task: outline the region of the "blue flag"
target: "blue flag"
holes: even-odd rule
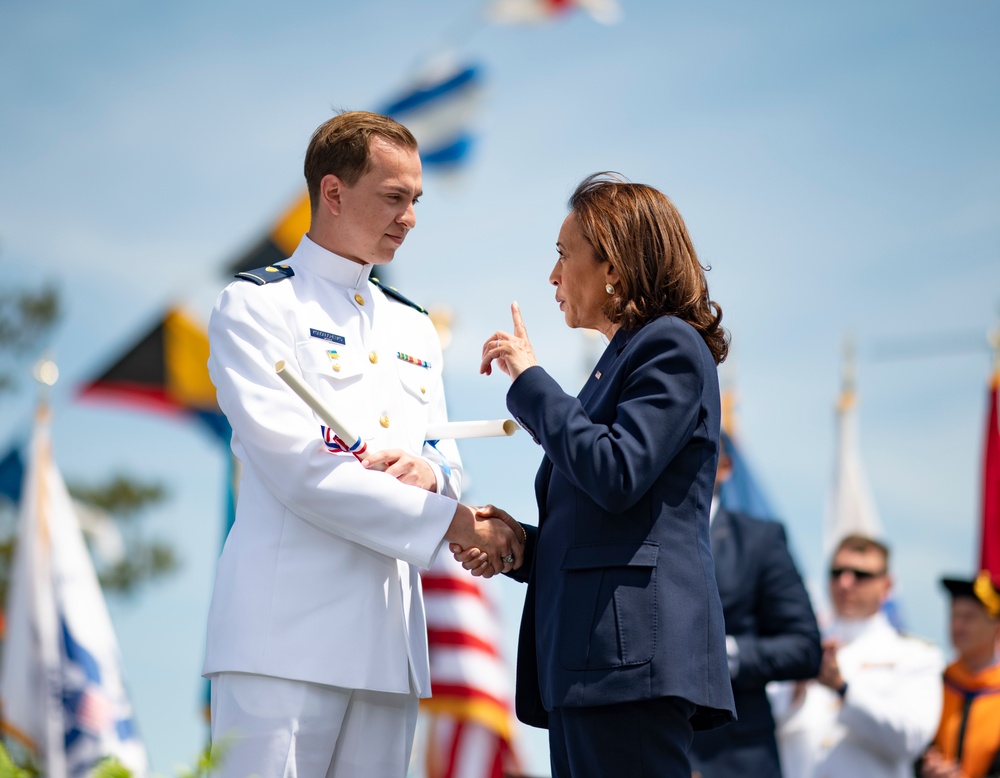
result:
[[[482,92],[483,80],[481,68],[474,64],[451,64],[424,70],[417,74],[409,88],[378,111],[383,114],[392,117],[409,128],[419,143],[421,160],[425,166],[444,169],[456,167],[467,160],[473,145],[475,135],[473,126]]]
[[[720,507],[732,512],[741,513],[763,519],[773,519],[774,517],[770,504],[752,471],[745,457],[730,435],[723,431],[721,435],[722,444],[730,459],[732,471],[729,477],[721,486],[719,492]]]

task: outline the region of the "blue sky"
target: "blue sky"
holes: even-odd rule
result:
[[[833,457],[833,419],[842,342],[851,334],[858,345],[861,447],[874,495],[894,547],[899,596],[911,629],[945,646],[944,598],[935,582],[944,573],[972,573],[976,546],[979,475],[989,361],[984,334],[1000,317],[1000,47],[1000,5],[994,2],[696,3],[623,0],[623,23],[605,28],[581,14],[532,29],[478,23],[480,2],[374,0],[364,3],[96,2],[3,3],[0,10],[0,266],[4,289],[55,280],[67,311],[53,346],[64,377],[55,392],[55,452],[67,480],[86,480],[119,471],[167,482],[173,498],[148,519],[152,530],[174,542],[186,561],[182,572],[132,601],[111,602],[140,721],[155,770],[164,773],[196,754],[204,733],[199,717],[201,643],[224,505],[224,453],[192,425],[122,409],[73,402],[73,387],[98,372],[173,302],[205,321],[227,262],[252,242],[301,189],[301,162],[309,133],[336,108],[375,108],[397,93],[418,65],[447,52],[482,63],[487,83],[475,155],[460,177],[426,175],[418,225],[392,267],[394,284],[424,305],[450,305],[457,323],[446,370],[454,419],[504,416],[505,377],[477,375],[479,346],[494,328],[509,328],[508,303],[519,300],[540,361],[574,394],[597,355],[594,341],[564,327],[547,280],[567,196],[584,175],[608,168],[665,190],[684,215],[734,340],[722,375],[739,390],[740,437],[811,581],[821,581],[820,534]],[[463,445],[473,502],[495,501],[526,521],[535,521],[531,481],[541,453],[524,434]],[[33,400],[28,390],[0,406],[2,440],[24,432]],[[512,650],[522,593],[512,581],[495,582]],[[899,359],[904,349],[956,343],[933,357]],[[529,767],[548,770],[537,734],[529,736]]]

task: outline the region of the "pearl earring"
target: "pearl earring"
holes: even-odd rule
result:
[[[605,289],[608,295],[612,295],[614,292],[614,287],[613,287],[610,283],[606,284]]]

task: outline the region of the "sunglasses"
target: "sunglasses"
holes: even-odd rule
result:
[[[831,580],[839,580],[845,573],[851,573],[855,580],[860,581],[865,581],[884,576],[886,571],[875,572],[849,567],[835,567],[830,569],[829,574]]]

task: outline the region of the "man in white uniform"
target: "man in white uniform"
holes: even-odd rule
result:
[[[209,368],[221,406],[234,430],[232,447],[243,466],[236,520],[220,558],[209,616],[204,674],[212,680],[212,737],[223,756],[222,775],[228,778],[402,777],[406,773],[416,720],[417,698],[430,695],[426,630],[418,568],[430,566],[443,540],[488,549],[495,573],[520,565],[523,540],[502,523],[478,519],[472,509],[458,502],[462,470],[454,442],[425,443],[427,424],[446,420],[440,345],[428,316],[403,298],[369,279],[373,266],[390,262],[415,222],[414,206],[421,193],[421,167],[415,139],[404,126],[377,114],[350,112],[331,119],[315,131],[306,154],[305,172],[312,208],[311,228],[287,263],[244,273],[221,293],[211,317]],[[368,445],[360,460],[346,450],[318,418],[279,378],[273,366],[281,359],[294,369]]]
[[[891,625],[881,609],[891,590],[887,546],[872,539],[855,535],[841,540],[830,566],[830,594],[835,616],[824,641],[821,667],[818,679],[798,685],[789,708],[779,711],[775,700],[779,747],[784,778],[907,778],[913,775],[913,763],[933,737],[940,716],[943,658],[939,650],[921,639],[902,635]]]

